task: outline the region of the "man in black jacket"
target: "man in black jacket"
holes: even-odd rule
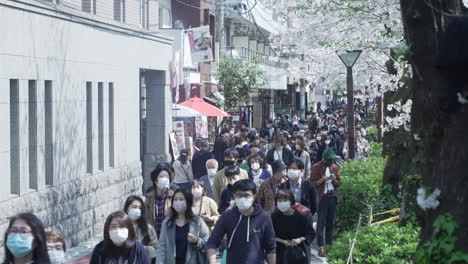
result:
[[[200,139],[199,144],[199,150],[194,153],[192,160],[192,168],[194,179],[198,179],[205,175],[207,175],[206,162],[211,159],[215,158],[213,154],[212,153],[208,151],[209,145],[208,140],[206,139]]]
[[[274,138],[273,140],[275,147],[267,152],[267,157],[266,157],[268,164],[272,164],[274,160],[281,160],[285,164],[286,164],[288,167],[294,158],[292,151],[284,147],[286,143],[286,141],[284,137],[281,133],[275,132]]]
[[[313,230],[313,216],[317,211],[318,207],[317,198],[317,193],[314,185],[308,180],[302,180],[305,166],[302,160],[295,158],[289,166],[288,170],[288,174],[289,181],[282,184],[279,188],[283,188],[290,189],[294,194],[296,203],[299,203],[310,209],[311,214],[306,217],[308,222]],[[306,251],[310,259],[310,249]],[[315,229],[314,231],[314,238],[315,236]],[[307,246],[310,247],[311,243]]]
[[[314,185],[310,181],[301,179],[303,178],[304,170],[305,166],[303,161],[297,158],[292,161],[292,162],[289,166],[288,173],[288,177],[290,180],[282,184],[279,188],[285,188],[289,189],[295,194],[296,202],[301,204],[310,209],[312,217],[317,211],[317,193]],[[311,216],[309,220],[312,220]]]
[[[228,139],[229,131],[227,128],[223,128],[213,147],[213,152],[212,152],[219,164],[220,169],[224,167],[224,151],[229,148],[230,144]]]

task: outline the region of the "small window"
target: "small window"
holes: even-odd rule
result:
[[[104,99],[103,82],[98,82],[98,169],[100,170],[104,170],[104,114],[103,103]]]
[[[170,10],[166,8],[161,7],[160,9],[159,7],[159,20],[160,28],[172,28],[172,15]]]
[[[110,167],[114,167],[114,119],[114,85],[111,81],[111,83],[109,83],[108,100],[109,100],[108,107],[109,107],[108,111],[109,119],[109,165]]]
[[[45,122],[44,126],[45,130],[45,149],[44,153],[45,157],[45,180],[46,184],[51,186],[54,184],[53,179],[53,163],[54,165],[53,158],[53,109],[52,105],[53,101],[52,92],[52,81],[47,81],[46,79],[44,89],[44,102]]]
[[[38,136],[37,129],[37,80],[29,80],[28,85],[28,120],[29,158],[29,189],[38,189],[38,166],[37,147],[38,143],[37,136]]]
[[[93,111],[92,104],[93,104],[92,99],[92,82],[86,82],[86,151],[87,169],[87,173],[92,173],[93,171],[93,120],[92,115]]]
[[[12,194],[20,195],[20,150],[19,133],[20,129],[19,118],[19,80],[15,79],[11,79],[10,82],[10,150],[11,148],[10,155],[10,189]]]

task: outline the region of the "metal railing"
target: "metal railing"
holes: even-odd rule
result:
[[[283,68],[287,68],[287,63],[279,61],[274,61],[272,60],[272,56],[266,55],[263,53],[259,52],[256,50],[249,49],[244,47],[239,47],[229,46],[231,47],[227,47],[227,49],[231,57],[236,57],[235,53],[241,58],[250,61],[254,61],[262,64]]]

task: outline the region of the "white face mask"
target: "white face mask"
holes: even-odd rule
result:
[[[290,202],[279,202],[278,201],[277,206],[280,211],[284,213],[290,210],[291,207]]]
[[[235,198],[235,201],[236,205],[240,211],[245,211],[251,208],[253,203],[253,197],[251,198],[247,198],[241,197],[243,198]]]
[[[207,173],[209,177],[212,177],[217,173],[217,169],[207,169]]]
[[[161,178],[159,178],[157,183],[157,187],[161,189],[165,189],[168,188],[170,183],[169,178],[165,177]]]
[[[192,192],[191,190],[193,196],[196,198],[200,198],[203,194],[203,189],[198,187],[196,188],[192,188]]]
[[[290,169],[289,168],[287,176],[292,180],[297,179],[299,177],[301,173],[300,174],[300,170]]]
[[[325,142],[326,144],[330,144],[331,141],[330,140],[326,140]]]
[[[128,213],[129,218],[133,221],[135,221],[139,219],[140,219],[141,215],[141,209],[137,208],[129,208]]]
[[[251,164],[251,168],[256,171],[257,170],[261,167],[260,166],[258,162],[253,163]]]
[[[50,258],[51,264],[56,264],[65,263],[65,252],[61,250],[49,250],[48,253]]]
[[[120,228],[110,231],[109,234],[110,238],[115,245],[120,245],[128,239],[128,234],[129,232],[127,228]]]

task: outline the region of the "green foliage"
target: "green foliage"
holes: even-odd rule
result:
[[[258,64],[246,61],[234,59],[226,56],[221,58],[219,68],[217,75],[218,80],[225,98],[225,107],[228,112],[237,112],[239,109],[239,103],[243,102],[247,104],[251,103],[251,97],[254,92],[265,84],[265,73],[260,68]]]
[[[376,126],[376,120],[375,115],[376,117],[376,112],[374,111],[369,111],[369,114],[368,112],[367,116],[362,122],[363,127],[366,128],[373,126],[377,127]]]
[[[447,213],[438,216],[433,225],[433,234],[431,240],[427,241],[424,245],[417,250],[415,264],[423,264],[442,263],[446,264],[461,263],[468,263],[468,254],[456,250],[455,247],[457,239],[455,232],[459,225],[451,214]]]
[[[419,240],[419,228],[412,225],[408,225],[404,227],[400,227],[394,223],[379,225],[370,227],[366,226],[360,228],[357,235],[355,247],[353,251],[353,262],[361,264],[408,264],[413,263],[415,253]],[[345,264],[349,254],[349,240],[354,238],[355,231],[351,230],[343,233],[335,242],[333,246],[329,249],[328,256],[330,263],[339,264]]]
[[[393,196],[390,185],[382,185],[383,175],[386,159],[378,155],[377,147],[374,146],[372,152],[375,156],[371,156],[365,160],[351,160],[345,163],[341,169],[341,178],[342,184],[340,188],[340,199],[337,206],[337,217],[336,226],[338,231],[343,231],[355,228],[360,214],[363,214],[366,224],[370,219],[371,209],[374,214],[399,207],[397,199]],[[380,217],[374,219],[373,222],[385,219]],[[383,217],[390,217],[390,215],[386,215]]]
[[[366,134],[365,138],[370,142],[376,142],[378,139],[378,132],[376,126],[371,126],[366,128]]]
[[[371,142],[371,146],[368,155],[370,157],[383,157],[382,149],[383,145],[382,143]]]

